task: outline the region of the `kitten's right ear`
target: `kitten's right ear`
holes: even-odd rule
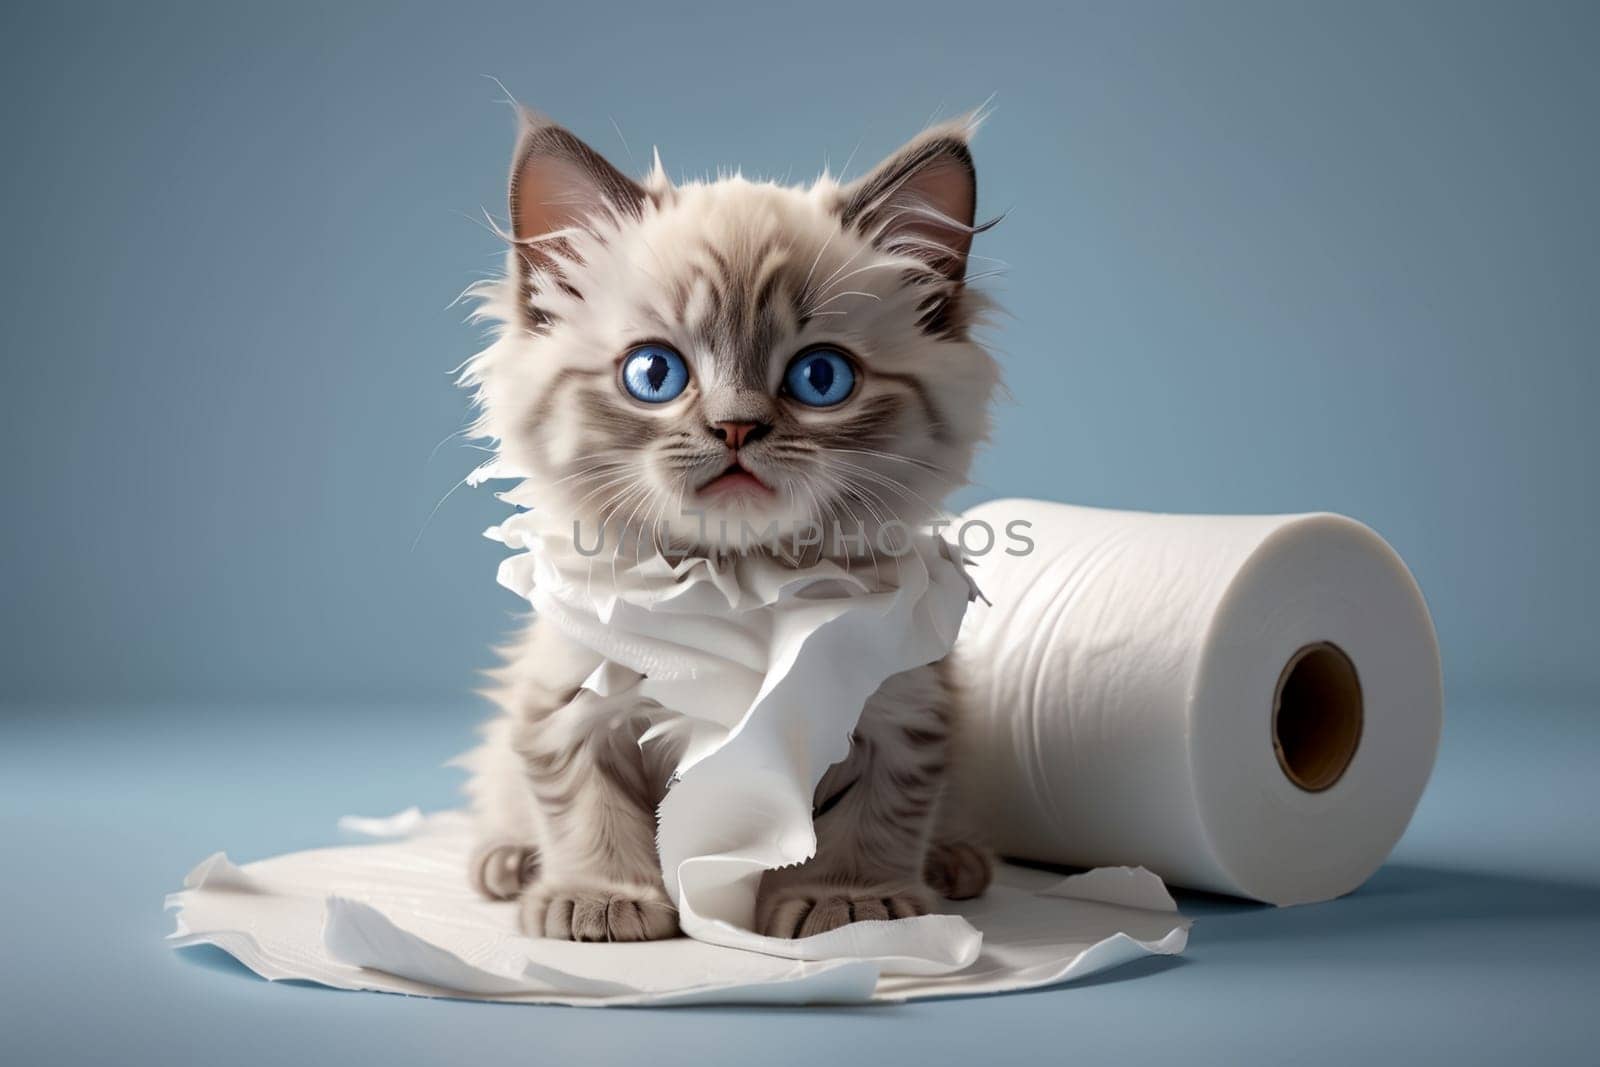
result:
[[[521,302],[538,325],[544,321],[531,302],[537,275],[560,278],[560,258],[571,254],[570,244],[561,234],[574,230],[593,229],[594,221],[607,215],[640,218],[647,193],[568,130],[533,112],[523,110],[521,131],[513,162],[509,186],[509,212],[517,249],[516,261]],[[560,282],[572,292],[569,282]]]
[[[979,119],[971,115],[926,130],[861,179],[842,190],[840,213],[845,225],[857,228],[878,245],[923,260],[936,272],[958,285],[964,280],[973,235],[988,227],[976,224],[976,172],[968,143]]]

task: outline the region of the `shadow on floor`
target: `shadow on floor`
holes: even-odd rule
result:
[[[1273,940],[1384,935],[1400,928],[1415,931],[1451,924],[1510,924],[1581,919],[1600,920],[1600,886],[1466,870],[1395,864],[1384,867],[1356,892],[1334,901],[1282,909],[1209,894],[1180,892],[1177,896],[1181,912],[1197,919],[1195,943],[1208,945]]]

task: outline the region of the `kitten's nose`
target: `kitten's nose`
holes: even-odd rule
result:
[[[771,424],[762,422],[741,422],[725,421],[712,424],[711,431],[714,436],[728,444],[735,451],[744,445],[762,439],[771,429]]]

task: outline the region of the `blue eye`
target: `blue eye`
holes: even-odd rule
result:
[[[623,384],[631,396],[646,403],[663,403],[678,397],[687,386],[689,378],[687,367],[682,357],[669,347],[659,344],[646,344],[635,349],[625,358],[621,370]]]
[[[852,393],[855,383],[855,372],[850,362],[839,352],[829,349],[815,349],[802,354],[792,361],[786,372],[784,381],[787,392],[800,403],[814,407],[830,407],[842,402]]]

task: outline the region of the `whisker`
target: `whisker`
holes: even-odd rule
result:
[[[931,472],[950,476],[955,472],[927,461],[897,453],[873,449],[862,449],[838,448],[830,446],[815,446],[831,454],[850,454],[870,456],[915,465]]]
[[[454,492],[466,484],[471,475],[470,473],[453,485],[436,503],[430,511],[418,531],[411,544],[409,551],[414,551],[419,543],[429,524],[445,502]]]

